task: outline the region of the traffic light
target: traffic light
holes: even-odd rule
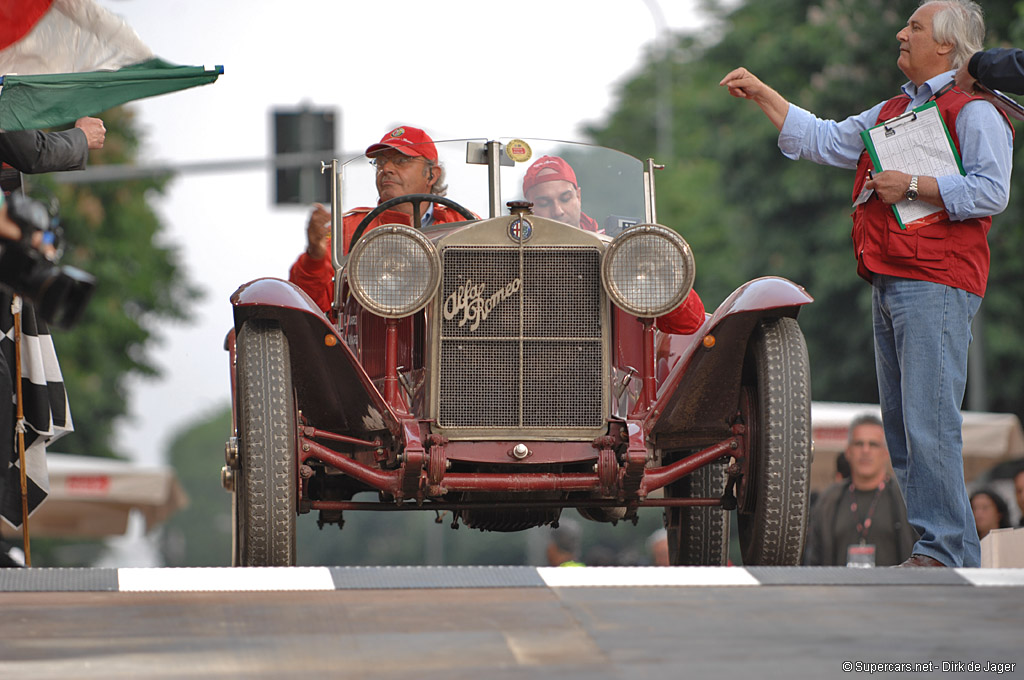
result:
[[[274,152],[277,165],[275,172],[275,203],[281,205],[308,205],[313,202],[330,203],[331,173],[321,174],[319,160],[330,160],[335,149],[336,113],[334,108],[312,109],[307,106],[296,110],[277,110],[273,111],[274,125]],[[307,157],[296,155],[305,153]]]

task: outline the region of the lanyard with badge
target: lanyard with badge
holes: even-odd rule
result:
[[[876,558],[876,545],[867,543],[867,537],[872,524],[872,519],[881,494],[885,487],[885,481],[881,481],[877,488],[863,520],[858,519],[858,504],[854,495],[855,487],[852,481],[848,488],[850,501],[850,513],[857,519],[856,528],[859,539],[859,543],[848,546],[847,555],[847,567],[865,568],[874,567]]]

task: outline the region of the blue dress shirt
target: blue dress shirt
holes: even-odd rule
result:
[[[947,213],[955,221],[998,214],[1006,208],[1009,198],[1009,183],[1012,166],[1012,132],[1006,121],[993,105],[983,99],[966,103],[957,117],[956,131],[960,144],[960,155],[966,175],[950,175],[936,178]],[[791,103],[779,137],[778,146],[785,156],[792,159],[807,159],[826,165],[854,169],[864,148],[860,133],[876,125],[884,101],[870,109],[840,122],[822,119]],[[906,110],[922,105],[937,91],[952,80],[956,71],[949,71],[932,78],[918,87],[908,81],[901,90],[911,98]]]

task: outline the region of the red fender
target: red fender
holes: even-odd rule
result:
[[[387,430],[394,438],[403,439],[401,419],[386,401],[332,323],[303,291],[288,281],[264,277],[240,286],[231,296],[236,334],[248,319],[271,319],[280,323],[290,346],[292,374],[298,409],[320,428],[368,440]]]
[[[687,448],[708,445],[731,436],[731,420],[737,409],[744,361],[749,339],[757,323],[764,318],[795,317],[802,306],[814,300],[801,286],[780,277],[764,277],[750,281],[734,291],[716,310],[697,333],[689,336],[664,336],[657,354],[667,360],[669,372],[660,386],[657,399],[643,422],[645,429],[655,438],[660,448]]]

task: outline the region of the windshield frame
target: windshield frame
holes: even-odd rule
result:
[[[660,168],[650,158],[645,162],[621,151],[583,142],[537,138],[458,138],[435,141],[431,151],[445,171],[446,179],[458,182],[459,203],[479,215],[488,215],[487,219],[509,215],[503,196],[515,196],[511,200],[523,200],[522,183],[526,170],[542,156],[564,157],[576,172],[577,186],[581,191],[582,212],[596,212],[600,218],[600,232],[612,236],[637,223],[656,223],[655,194],[653,171]],[[368,165],[371,159],[365,152],[350,155],[344,162],[337,159],[322,163],[322,171],[330,170],[334,180],[331,184],[331,257],[335,275],[335,311],[340,310],[342,274],[347,258],[344,252],[343,217],[346,212],[368,204],[378,193],[375,170]],[[610,206],[618,207],[624,201],[627,209],[613,211]],[[370,152],[384,148],[379,144],[370,146]],[[487,194],[482,194],[479,187],[485,183]],[[485,182],[478,178],[485,173]]]

